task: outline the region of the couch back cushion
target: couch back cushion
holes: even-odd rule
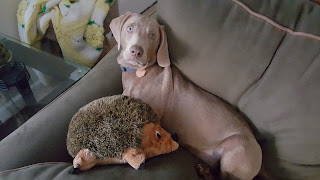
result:
[[[319,21],[320,13],[320,7],[308,1],[300,0],[272,0],[268,1],[236,0],[202,0],[198,1],[190,0],[158,0],[158,22],[165,25],[168,36],[169,50],[171,60],[182,72],[192,82],[211,93],[216,94],[232,104],[238,106],[249,118],[252,123],[259,131],[265,139],[266,147],[271,149],[271,156],[276,159],[305,167],[304,165],[312,165],[315,173],[308,173],[320,177],[320,165],[320,137],[317,132],[320,128],[320,111],[316,110],[320,108],[320,25]],[[291,31],[303,32],[308,34],[293,33]],[[272,161],[269,167],[273,166]]]
[[[245,10],[231,0],[218,0],[213,1],[205,0],[198,1],[190,0],[177,0],[173,1],[167,0],[161,0],[159,3],[159,22],[165,25],[168,36],[169,49],[171,61],[192,81],[204,89],[221,97],[233,104],[237,104],[241,95],[245,92],[247,88],[258,80],[264,72],[275,52],[285,33],[270,24],[251,15]]]

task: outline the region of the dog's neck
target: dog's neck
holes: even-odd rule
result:
[[[133,71],[137,72],[136,73],[137,78],[138,77],[142,77],[145,76],[146,72],[146,69],[155,64],[156,62],[156,56],[152,58],[151,58],[144,67],[137,69],[135,69],[123,66],[119,63],[120,64],[120,69],[121,67],[122,72]],[[118,58],[122,57],[119,54]],[[119,60],[117,61],[119,62]]]
[[[121,64],[120,66],[120,70],[121,68],[122,72],[132,71],[136,71],[136,69],[131,68],[122,66]]]

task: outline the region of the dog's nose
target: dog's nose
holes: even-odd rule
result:
[[[134,45],[132,46],[131,46],[129,50],[130,50],[131,55],[137,57],[141,57],[143,54],[144,53],[142,48],[140,46]]]

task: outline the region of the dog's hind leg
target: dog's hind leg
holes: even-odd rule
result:
[[[223,179],[234,179],[249,180],[254,178],[259,172],[261,168],[262,160],[262,153],[261,149],[259,145],[253,137],[249,138],[243,135],[232,135],[226,139],[221,143],[219,147],[223,148],[222,156],[220,162],[221,175]]]

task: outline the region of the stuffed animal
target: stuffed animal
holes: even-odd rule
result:
[[[133,168],[138,169],[145,159],[174,151],[179,147],[178,143],[173,140],[170,134],[161,127],[157,116],[149,105],[139,100],[120,95],[115,95],[98,99],[81,108],[73,117],[70,123],[67,138],[67,149],[70,155],[74,157],[73,166],[75,171],[84,171],[89,169],[96,165],[119,164],[129,163]]]

